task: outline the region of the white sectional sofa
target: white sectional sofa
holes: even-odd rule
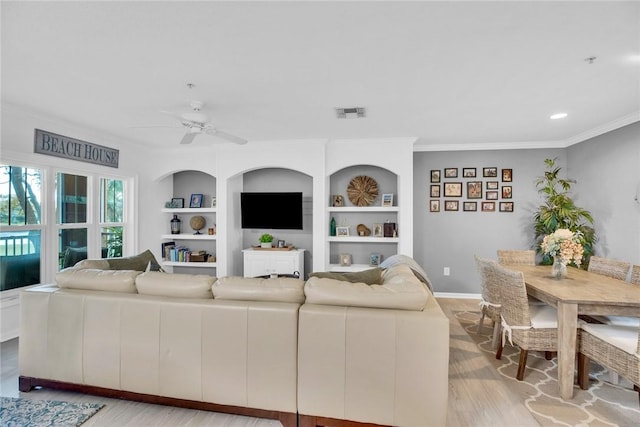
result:
[[[20,390],[26,392],[36,386],[53,387],[134,400],[277,419],[285,426],[338,426],[365,423],[371,425],[438,426],[446,424],[449,323],[430,291],[403,265],[391,267],[383,273],[381,286],[314,277],[305,282],[294,278],[262,279],[173,274],[124,270],[104,270],[98,261],[87,261],[57,274],[56,285],[44,285],[21,292]]]

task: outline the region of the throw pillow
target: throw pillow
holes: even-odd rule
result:
[[[159,265],[152,252],[148,248],[147,250],[137,255],[128,257],[118,258],[109,258],[108,260],[110,269],[117,270],[135,270],[145,272],[150,261],[152,265]]]
[[[332,272],[313,272],[309,274],[309,277],[325,278],[344,281],[354,283],[364,283],[371,285],[380,284],[382,281],[382,269],[378,267],[356,272],[348,272],[344,273]]]

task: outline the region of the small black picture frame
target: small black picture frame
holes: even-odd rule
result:
[[[177,208],[184,208],[184,198],[173,198],[172,197],[171,202],[172,207]]]
[[[512,202],[500,202],[499,205],[499,211],[502,212],[514,212],[514,203]]]
[[[512,197],[512,186],[502,186],[502,198],[505,199],[511,199]]]
[[[433,183],[439,183],[441,180],[441,171],[439,170],[431,170],[430,173],[430,182]]]
[[[495,210],[495,202],[491,201],[483,201],[481,204],[481,210],[484,212],[494,212]]]
[[[445,200],[445,205],[444,210],[447,211],[458,211],[459,209],[459,204],[458,200]]]
[[[502,169],[502,182],[512,182],[513,177],[513,173],[512,169],[508,168],[510,169]]]
[[[447,178],[457,178],[458,176],[458,168],[445,168],[444,171],[444,177]]]
[[[446,182],[444,185],[444,196],[447,197],[462,197],[462,182]]]
[[[463,178],[475,178],[476,176],[476,168],[463,168]]]
[[[483,170],[483,177],[487,177],[496,178],[497,176],[497,167],[484,167]]]
[[[468,212],[473,212],[477,211],[477,202],[473,201],[474,202],[466,201],[464,202],[463,203],[463,211]]]
[[[285,240],[278,240],[277,243],[277,247],[280,248],[285,248],[286,244],[285,246]]]
[[[430,197],[435,198],[441,197],[440,196],[440,188],[441,188],[439,184],[434,184],[430,186]]]
[[[467,183],[467,198],[470,199],[482,199],[482,193],[483,195],[482,186],[482,181],[470,181],[468,182]]]
[[[203,194],[202,194],[194,193],[196,194],[191,194],[189,208],[200,208],[202,207],[203,199]]]

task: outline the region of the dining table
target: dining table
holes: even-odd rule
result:
[[[527,294],[557,308],[558,328],[558,380],[560,395],[565,401],[573,398],[576,362],[578,315],[612,315],[640,317],[640,286],[624,281],[574,267],[568,267],[567,276],[559,280],[551,276],[551,266],[531,265],[504,265],[509,269],[522,272],[526,286]]]

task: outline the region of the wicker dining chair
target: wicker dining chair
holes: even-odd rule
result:
[[[588,271],[625,281],[631,265],[629,262],[594,256],[591,256],[589,262]]]
[[[591,257],[591,261],[589,265],[589,271],[596,272],[607,270],[610,274],[602,273],[598,273],[612,277],[625,280],[631,264],[627,262],[611,260],[595,257]],[[640,317],[605,315],[592,315],[583,317],[587,320],[596,323],[601,323],[610,325],[627,326],[637,327],[640,326]],[[640,286],[640,266],[634,265],[632,271],[630,282]],[[595,268],[597,271],[591,269],[595,258]]]
[[[534,250],[506,250],[497,250],[498,263],[504,265],[536,265],[536,256]],[[545,304],[545,303],[531,296],[528,296],[529,303],[540,304]]]
[[[483,327],[485,316],[493,321],[493,334],[492,345],[495,349],[498,344],[498,339],[501,328],[501,307],[499,291],[492,281],[490,266],[497,264],[493,260],[482,258],[475,256],[476,265],[481,278],[482,289],[480,307],[481,305],[481,316],[479,321],[477,333],[480,334]]]
[[[499,264],[524,265],[535,265],[536,258],[534,250],[509,250],[503,249],[501,250],[497,250],[498,262]]]
[[[634,389],[639,392],[639,402],[640,400],[640,327],[585,323],[581,325],[578,358],[578,381],[580,388],[584,390],[588,389],[590,361],[594,361],[634,383]]]
[[[519,363],[516,377],[519,381],[523,380],[529,351],[544,351],[546,358],[550,358],[551,352],[557,352],[558,331],[557,326],[557,313],[555,308],[548,305],[530,304],[529,305],[523,273],[507,269],[497,264],[489,267],[492,280],[499,286],[502,305],[501,315],[502,319],[501,325],[502,331],[495,359],[501,359],[505,338],[512,344],[520,347]]]
[[[640,265],[633,265],[632,270],[630,281],[633,284],[640,285]]]

